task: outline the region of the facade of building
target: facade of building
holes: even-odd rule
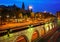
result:
[[[59,10],[56,14],[56,15],[59,21],[60,19],[60,12]]]

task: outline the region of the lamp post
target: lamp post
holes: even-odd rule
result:
[[[32,6],[29,6],[29,9],[32,13]]]
[[[11,36],[9,35],[11,31],[9,30],[11,29],[7,29],[7,34],[9,38]]]
[[[33,25],[28,25],[29,29],[30,27],[33,28]]]
[[[32,9],[32,6],[29,6],[29,9]]]

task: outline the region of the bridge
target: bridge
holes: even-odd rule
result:
[[[4,27],[2,27],[0,28],[0,42],[35,42],[38,38],[46,38],[53,34],[58,29],[57,27],[57,24],[56,21],[53,22],[52,20],[51,22],[46,22],[46,23],[40,23],[41,22],[33,23],[33,24],[29,23],[29,25],[28,25],[25,23],[25,25],[21,26],[18,25],[17,26],[15,25],[15,27],[8,26],[8,25],[4,28]],[[9,27],[7,28],[7,27]],[[14,25],[14,24],[13,24]],[[6,29],[5,28],[6,28]]]

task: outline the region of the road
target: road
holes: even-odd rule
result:
[[[20,23],[21,22],[15,23],[6,23],[5,25],[1,25],[0,28],[0,30],[11,29],[15,27],[27,26],[30,25],[38,23],[46,23],[44,21],[40,21],[36,20],[33,21],[29,20],[31,21],[27,21]]]

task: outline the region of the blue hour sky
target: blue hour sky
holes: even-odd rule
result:
[[[44,12],[42,11],[52,12],[54,14],[57,12],[55,11],[60,11],[60,0],[0,0],[0,5],[7,5],[5,6],[16,4],[16,6],[20,7],[21,9],[22,3],[23,1],[25,5],[25,9],[27,9],[30,4],[33,8],[33,11],[36,12]]]

